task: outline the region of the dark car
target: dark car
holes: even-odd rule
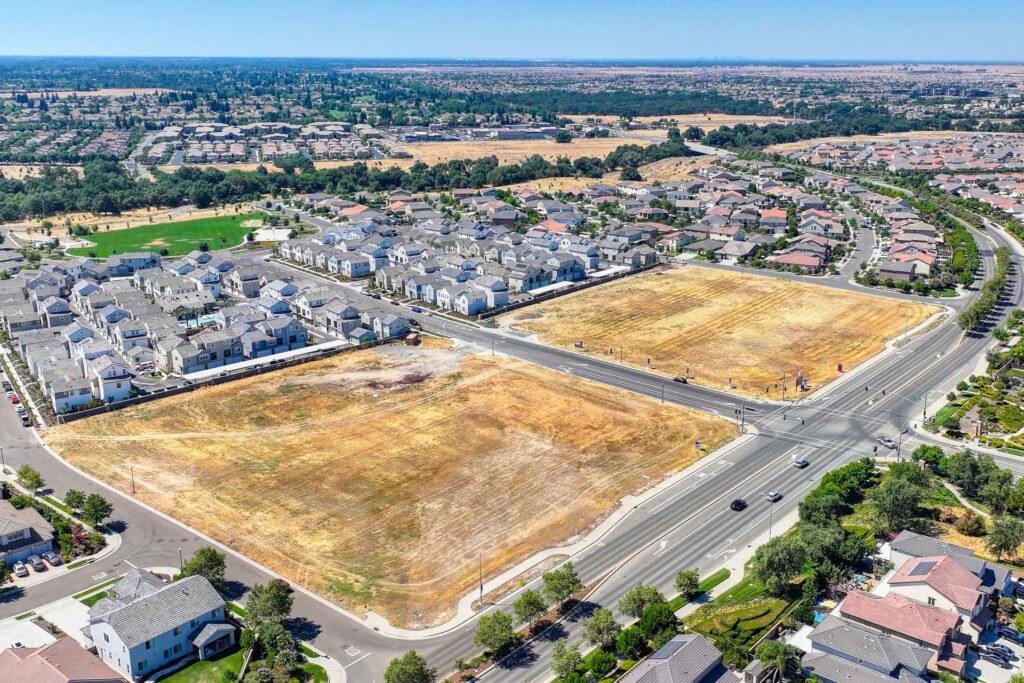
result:
[[[1007,659],[1012,660],[1016,658],[1015,653],[1008,646],[998,643],[992,643],[994,644],[982,645],[980,649],[983,651],[991,651],[1001,655]]]
[[[801,469],[805,468],[809,465],[809,461],[806,459],[801,457],[794,460],[793,463],[794,467]]]
[[[411,305],[410,310],[415,313],[422,313],[423,309],[421,307],[417,306],[412,306]]]
[[[678,376],[673,378],[673,381],[679,383],[684,384],[688,384],[688,378],[684,376]]]
[[[390,304],[397,306],[401,305],[399,301],[395,300],[393,300],[389,302],[392,303]]]
[[[1008,659],[1001,655],[991,651],[981,651],[979,654],[980,658],[996,665],[1002,668],[1010,668],[1011,665]]]
[[[62,561],[59,555],[51,551],[49,551],[42,554],[43,559],[45,559],[51,566],[56,567],[61,565]]]
[[[730,504],[730,508],[735,511],[740,511],[744,510],[747,506],[747,502],[741,498],[737,498]]]
[[[46,566],[39,555],[33,555],[27,558],[27,562],[31,565],[33,569],[37,572],[46,571]]]
[[[1000,627],[998,630],[999,636],[1005,638],[1013,642],[1020,644],[1024,643],[1024,635],[1014,629],[1007,627]]]
[[[32,424],[31,420],[27,414],[25,415],[21,415],[21,424],[25,427],[30,427],[33,425]]]

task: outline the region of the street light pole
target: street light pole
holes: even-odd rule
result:
[[[183,571],[183,561],[182,548],[180,547],[178,548],[179,558],[179,573]]]
[[[131,480],[132,494],[135,495],[136,493],[134,475],[134,470],[133,465],[131,468],[130,466]]]

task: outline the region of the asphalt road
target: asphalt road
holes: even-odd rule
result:
[[[425,328],[488,348],[564,372],[732,418],[738,408],[746,411],[746,422],[758,431],[755,437],[725,454],[708,458],[697,475],[680,482],[630,512],[615,528],[572,560],[585,583],[606,577],[591,599],[597,604],[611,605],[637,581],[653,582],[669,592],[676,571],[692,566],[709,573],[768,529],[769,505],[762,495],[771,488],[785,494],[771,513],[776,519],[786,514],[823,473],[850,459],[871,454],[879,433],[896,438],[901,428],[919,412],[918,395],[944,386],[973,367],[991,340],[986,336],[963,336],[952,320],[860,371],[854,381],[826,390],[821,397],[784,406],[743,399],[705,387],[681,384],[617,363],[542,346],[505,333],[415,314]],[[186,556],[208,542],[177,523],[87,479],[48,454],[20,424],[11,405],[0,406],[0,439],[8,467],[28,462],[40,470],[49,487],[59,496],[70,488],[101,492],[115,504],[113,519],[123,520],[123,545],[114,555],[57,580],[0,596],[0,618],[15,615],[85,588],[127,569],[129,562],[139,566],[177,565],[180,550]],[[365,627],[362,622],[304,593],[296,593],[295,612],[299,634],[341,662],[352,681],[378,681],[390,657],[415,648],[445,672],[457,656],[473,655],[473,620],[432,638],[395,639]],[[555,636],[576,635],[580,623],[571,619],[485,675],[485,681],[540,681],[548,676],[550,649]],[[269,573],[232,554],[227,572],[240,594],[246,586],[270,579]],[[1004,299],[1006,304],[1021,302],[1020,257],[1011,272],[1012,293]],[[728,509],[729,500],[740,495],[751,503],[747,510],[737,514]],[[795,469],[790,461],[800,454],[812,463],[804,470]],[[992,250],[982,248],[986,272],[992,272]],[[1021,470],[1015,458],[1006,455],[999,463]],[[498,605],[504,608],[516,599],[514,593]],[[346,288],[346,294],[356,300],[365,296]]]

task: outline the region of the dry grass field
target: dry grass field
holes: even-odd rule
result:
[[[436,142],[407,144],[403,147],[417,159],[429,165],[459,159],[474,159],[492,155],[496,156],[500,164],[516,163],[536,154],[552,161],[561,155],[573,159],[586,156],[603,158],[619,146],[630,144],[645,146],[654,144],[652,140],[639,138],[611,137],[608,138],[576,139],[569,143],[562,144],[549,140],[528,140]]]
[[[651,124],[661,122],[673,122],[678,126],[683,127],[696,126],[706,131],[710,131],[725,126],[734,126],[739,124],[764,125],[771,123],[784,123],[786,118],[778,116],[738,115],[711,113],[697,114],[634,117],[633,120],[642,123]],[[617,116],[566,115],[565,117],[576,122],[595,122],[611,125],[617,124],[621,119]],[[646,134],[652,131],[642,131]]]
[[[0,176],[13,180],[20,180],[31,177],[36,177],[41,175],[43,168],[49,165],[54,166],[59,166],[55,164],[2,164],[0,167]],[[81,175],[82,171],[82,167],[78,165],[68,165],[60,164],[60,168],[71,169]]]
[[[361,162],[371,168],[385,168],[396,167],[406,170],[416,163],[416,159],[371,159],[369,160],[328,160],[314,161],[314,168],[319,169],[327,169],[353,165]],[[284,172],[270,161],[254,163],[213,163],[187,164],[188,167],[199,168],[215,168],[226,172],[233,170],[245,172],[251,172],[256,170],[262,165],[268,172],[277,173]],[[167,173],[173,173],[184,165],[157,165],[158,170]]]
[[[838,377],[837,363],[849,370],[882,350],[885,341],[922,322],[941,308],[765,276],[690,266],[660,269],[545,302],[502,316],[501,324],[534,332],[542,342],[570,348],[576,341],[583,341],[587,352],[617,359],[621,351],[624,362],[646,368],[648,358],[654,371],[677,376],[689,369],[690,377],[700,384],[730,389],[746,395],[763,397],[780,398],[783,373],[787,378],[789,396],[793,395],[795,373],[801,370],[814,389]]]
[[[231,204],[223,207],[213,207],[201,209],[189,205],[168,209],[149,208],[126,210],[117,216],[82,213],[59,214],[48,218],[52,223],[51,236],[66,241],[68,237],[65,221],[86,226],[99,226],[99,233],[141,226],[224,216],[251,211],[248,206]],[[10,227],[17,238],[28,239],[41,236],[42,219],[22,220],[10,226],[0,225],[0,227]]]
[[[389,346],[348,354],[151,403],[49,429],[46,441],[68,461],[126,492],[130,490],[129,467],[134,468],[137,497],[355,612],[370,609],[405,627],[430,626],[452,617],[457,601],[477,584],[478,552],[489,577],[586,531],[607,515],[622,497],[643,487],[642,472],[654,483],[694,462],[694,439],[714,449],[734,433],[732,423],[508,358],[474,355],[433,340],[422,347]]]
[[[697,179],[693,174],[697,169],[710,165],[719,161],[719,157],[706,155],[695,157],[670,157],[641,166],[638,170],[645,181],[651,182],[655,181],[668,182]]]

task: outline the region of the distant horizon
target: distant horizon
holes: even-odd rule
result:
[[[174,60],[191,61],[212,60],[281,61],[307,61],[444,65],[459,64],[496,64],[579,65],[596,64],[619,65],[649,65],[768,66],[810,65],[815,66],[893,66],[914,65],[956,66],[1024,66],[1024,58],[1015,60],[1000,60],[970,59],[958,60],[901,58],[895,59],[852,58],[848,59],[818,58],[681,57],[675,58],[619,57],[580,57],[570,58],[548,57],[480,57],[424,56],[395,57],[379,56],[329,56],[307,55],[282,56],[264,55],[222,55],[68,54],[0,54],[0,60],[24,59],[29,60],[63,59],[76,60]]]
[[[714,0],[637,0],[627,6],[612,0],[518,0],[513,4],[491,0],[437,0],[431,3],[388,0],[338,2],[334,0],[221,0],[212,3],[205,0],[105,0],[101,3],[59,0],[40,3],[0,0],[5,52],[12,56],[71,56],[80,57],[370,59],[385,58],[433,60],[650,61],[735,60],[750,62],[822,62],[1012,64],[1024,63],[1024,49],[1019,38],[1024,22],[1024,2],[996,0],[970,6],[960,0],[862,0],[857,3],[820,2],[810,4],[796,0],[734,0],[726,5]]]

